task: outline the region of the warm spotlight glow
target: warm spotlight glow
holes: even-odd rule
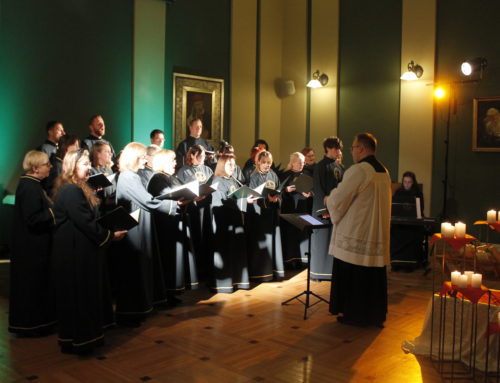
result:
[[[467,76],[471,75],[472,71],[472,67],[470,63],[469,62],[465,62],[461,64],[461,70],[463,74]]]
[[[443,88],[439,87],[434,90],[434,96],[439,99],[443,98],[446,94],[445,90]]]

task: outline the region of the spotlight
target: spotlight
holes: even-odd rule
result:
[[[437,87],[434,91],[434,96],[439,99],[442,99],[446,94],[445,90],[443,88],[439,87]]]
[[[482,78],[482,74],[484,69],[487,65],[487,61],[485,58],[481,57],[476,57],[475,59],[469,60],[466,61],[461,64],[461,71],[465,76],[469,76],[474,73],[476,72],[480,72],[480,78]]]
[[[408,71],[403,74],[400,78],[400,79],[404,80],[413,81],[418,79],[422,76],[423,72],[423,69],[421,65],[415,64],[413,60],[409,62],[407,67]]]
[[[329,79],[327,75],[325,73],[321,73],[318,69],[312,75],[312,79],[307,83],[307,87],[316,88],[323,87],[327,85]]]

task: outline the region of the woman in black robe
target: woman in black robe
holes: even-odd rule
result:
[[[198,279],[193,247],[189,237],[188,238],[187,222],[188,218],[185,212],[185,206],[189,201],[181,200],[178,202],[181,206],[178,215],[173,216],[160,213],[153,213],[153,217],[158,235],[158,240],[161,258],[164,269],[166,286],[170,301],[175,301],[174,293],[183,291],[187,288],[194,289],[198,287]],[[147,190],[152,196],[160,196],[169,193],[172,189],[183,185],[174,175],[176,164],[176,153],[170,150],[161,150],[155,154],[153,161],[153,168],[155,173],[150,179]],[[177,203],[177,201],[172,201],[172,203]]]
[[[267,151],[262,151],[257,156],[256,167],[256,171],[251,175],[249,187],[255,189],[265,183],[263,198],[248,206],[247,219],[246,223],[247,233],[249,273],[251,281],[259,282],[270,281],[274,279],[282,279],[284,275],[283,255],[282,251],[281,238],[279,230],[279,196],[276,192],[279,186],[279,180],[277,175],[271,168],[273,162],[271,153]]]
[[[59,342],[62,352],[87,353],[103,343],[103,329],[113,324],[113,317],[110,293],[103,274],[104,260],[104,248],[112,239],[121,239],[127,231],[110,232],[99,225],[96,220],[97,208],[100,202],[86,182],[91,168],[87,150],[80,149],[66,154],[63,164],[63,171],[55,183],[54,211],[56,223],[52,256],[56,295]]]
[[[219,157],[212,182],[218,184],[217,190],[212,195],[212,202],[214,237],[213,279],[210,286],[214,291],[222,293],[230,293],[237,289],[249,289],[249,283],[245,233],[244,229],[243,214],[238,208],[237,201],[228,196],[241,186],[233,176],[235,164],[235,159],[233,155],[226,154]],[[246,202],[254,202],[250,198]]]
[[[282,182],[285,182],[282,186],[282,195],[281,214],[292,214],[297,213],[310,214],[312,205],[312,192],[306,193],[300,193],[296,191],[295,185],[295,181],[301,174],[305,173],[304,166],[304,155],[299,152],[295,152],[290,155],[290,160],[282,176]],[[307,263],[308,239],[308,235],[297,228],[288,222],[282,219],[280,223],[282,236],[285,265],[292,268],[299,268]]]
[[[91,159],[92,167],[90,173],[92,175],[102,174],[108,177],[114,174],[112,169],[114,165],[112,159],[113,154],[109,143],[104,141],[96,141],[92,147]],[[108,186],[97,192],[97,196],[101,199],[100,209],[103,214],[112,210],[116,207],[115,203],[116,185],[116,177],[113,177],[112,185]]]
[[[14,212],[13,244],[10,268],[9,332],[27,336],[34,336],[48,334],[53,331],[56,320],[54,301],[51,293],[49,279],[49,258],[51,249],[52,237],[51,230],[55,223],[52,205],[41,185],[41,181],[47,177],[51,167],[47,154],[40,151],[30,151],[24,156],[23,167],[25,174],[20,178],[16,193]]]
[[[211,208],[210,208],[212,197],[208,196],[202,200],[191,203],[185,206],[187,225],[188,223],[190,237],[194,250],[198,271],[200,278],[204,275],[208,273],[213,254],[211,251],[211,241],[213,240],[212,221]],[[204,164],[205,158],[205,150],[203,146],[199,145],[195,145],[188,150],[185,161],[186,165],[180,168],[177,174],[178,179],[183,183],[187,183],[196,180],[201,184],[210,183],[212,180],[213,172],[211,168]]]
[[[178,206],[176,201],[155,199],[146,189],[137,173],[139,169],[144,167],[146,160],[146,147],[140,143],[132,142],[125,147],[120,156],[119,163],[120,172],[117,185],[116,197],[117,205],[122,206],[130,213],[140,209],[138,226],[130,230],[124,240],[119,243],[117,254],[113,254],[112,261],[112,277],[117,287],[116,296],[116,315],[117,323],[126,326],[137,327],[154,308],[165,308],[168,303],[167,293],[162,264],[159,252],[156,228],[151,215],[152,211],[172,215],[177,214]]]
[[[312,177],[313,177],[315,166],[316,168],[315,155],[313,148],[309,147],[304,147],[301,151],[301,152],[304,156],[304,163],[303,172],[308,175]]]
[[[313,202],[312,215],[316,218],[321,211],[326,208],[325,199],[330,193],[341,181],[343,176],[344,170],[337,159],[341,154],[341,150],[343,146],[342,141],[336,137],[328,137],[323,142],[325,156],[316,166],[314,172]],[[311,280],[332,280],[333,258],[328,252],[332,228],[313,230],[311,238],[311,261],[310,270]],[[322,211],[327,214],[327,210]]]
[[[423,226],[403,225],[397,225],[393,224],[391,227],[391,264],[393,271],[402,268],[406,271],[412,271],[416,268],[423,265],[425,258],[425,253],[423,247],[425,232]],[[400,188],[395,191],[392,201],[394,203],[408,204],[408,207],[415,212],[416,198],[420,199],[421,213],[423,217],[424,203],[423,195],[418,185],[415,173],[408,171],[403,174]]]
[[[53,189],[55,180],[62,172],[62,163],[65,156],[67,152],[75,151],[80,148],[80,140],[77,136],[70,134],[66,134],[59,138],[56,152],[52,154],[49,160],[52,166],[50,170],[49,176],[42,181],[42,185],[48,194],[51,195],[53,194],[52,188]]]

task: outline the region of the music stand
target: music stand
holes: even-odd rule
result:
[[[283,302],[282,305],[285,305],[293,300],[297,299],[300,302],[305,305],[304,316],[305,321],[307,318],[307,309],[322,301],[329,304],[330,302],[310,290],[310,274],[311,252],[311,241],[312,231],[316,229],[321,229],[330,227],[331,223],[324,223],[307,214],[299,213],[293,214],[280,214],[280,217],[297,228],[302,232],[306,232],[308,234],[308,238],[307,267],[307,286],[305,291]],[[310,295],[312,295],[319,299],[316,303],[310,304]],[[303,295],[306,295],[306,301],[304,302],[299,298]]]

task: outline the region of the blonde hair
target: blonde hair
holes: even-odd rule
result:
[[[273,158],[271,153],[269,151],[263,150],[256,154],[255,161],[255,166],[256,164],[254,171],[251,173],[257,173],[260,171],[259,167],[259,163],[264,159],[270,159],[271,163],[273,162]]]
[[[157,152],[156,153],[153,158],[152,162],[152,166],[153,170],[158,171],[165,172],[165,163],[168,161],[170,156],[172,161],[175,160],[175,153],[174,151],[165,149],[166,150],[161,150]]]
[[[224,154],[219,157],[219,158],[217,162],[216,168],[214,172],[214,176],[225,177],[230,175],[226,173],[226,169],[225,168],[226,162],[230,161],[231,159],[235,160],[235,156],[232,154]]]
[[[87,201],[91,207],[98,206],[100,202],[99,198],[95,194],[93,189],[87,184],[86,180],[79,179],[76,174],[76,169],[79,162],[83,160],[90,160],[88,151],[84,149],[80,149],[75,151],[67,152],[63,160],[62,168],[62,172],[56,179],[53,191],[54,196],[58,193],[62,186],[69,184],[75,185],[81,188]]]
[[[102,141],[97,141],[92,145],[91,162],[93,167],[100,167],[98,163],[97,154],[101,152],[105,146],[108,146],[111,152],[111,147],[109,143]],[[110,160],[103,166],[106,168],[110,168],[112,167],[114,163]]]
[[[138,171],[140,165],[141,157],[146,156],[146,148],[143,144],[136,142],[131,142],[125,146],[120,156],[119,161],[119,168],[120,172],[127,170],[130,170],[134,172]]]
[[[27,173],[32,171],[34,167],[38,167],[48,163],[49,159],[47,154],[41,151],[34,150],[30,150],[32,151],[27,152],[23,160],[23,170]]]
[[[290,155],[289,162],[285,169],[285,171],[291,170],[294,162],[295,162],[300,159],[304,162],[305,162],[305,156],[303,153],[299,152],[295,152],[291,154]]]

